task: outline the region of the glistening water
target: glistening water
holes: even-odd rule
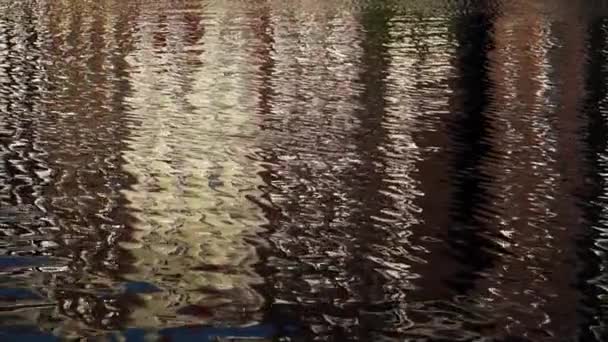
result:
[[[0,341],[244,341],[608,341],[608,3],[594,0],[43,0],[0,0]]]

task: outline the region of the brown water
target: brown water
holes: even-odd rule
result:
[[[113,340],[232,341],[247,338],[282,341],[380,341],[427,340],[542,341],[608,341],[608,8],[602,1],[528,0],[481,1],[267,0],[245,1],[141,0],[0,0],[0,341],[48,341],[81,337]]]

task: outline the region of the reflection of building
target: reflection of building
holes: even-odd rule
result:
[[[145,304],[131,315],[135,325],[154,327],[160,324],[203,323],[220,319],[223,324],[246,322],[255,318],[263,300],[250,287],[259,281],[250,266],[256,261],[256,252],[244,239],[254,234],[262,219],[259,209],[245,197],[256,192],[258,167],[247,158],[256,134],[252,118],[256,96],[253,85],[256,66],[251,64],[248,55],[253,33],[246,27],[239,27],[239,16],[223,4],[206,8],[214,12],[219,24],[197,28],[199,37],[191,40],[189,47],[180,37],[192,37],[191,28],[181,24],[182,15],[166,15],[164,10],[148,13],[145,26],[140,27],[140,39],[129,61],[139,70],[130,78],[135,90],[129,100],[134,131],[129,142],[130,150],[124,155],[128,162],[125,169],[137,178],[137,183],[125,193],[139,221],[134,226],[133,241],[124,245],[134,256],[133,271],[128,275],[128,279],[146,279],[163,291],[144,297]],[[156,20],[162,20],[162,26],[155,25]]]
[[[590,24],[589,33],[588,62],[587,69],[585,115],[588,120],[588,133],[586,137],[587,147],[587,169],[586,176],[588,180],[587,194],[582,202],[585,210],[585,222],[589,222],[587,229],[583,231],[579,240],[579,254],[582,261],[578,284],[584,294],[579,300],[579,305],[586,308],[579,319],[579,340],[593,340],[602,341],[608,338],[608,309],[604,303],[608,290],[608,278],[605,271],[608,266],[606,239],[608,235],[608,181],[606,177],[608,169],[608,96],[608,74],[605,66],[608,62],[608,27],[606,19],[597,19]]]
[[[49,317],[58,313],[66,319],[58,326],[47,318],[31,318],[33,325],[58,329],[67,334],[93,334],[100,329],[114,329],[126,326],[153,327],[193,322],[201,323],[209,319],[232,319],[240,323],[253,319],[251,312],[244,314],[242,310],[256,311],[262,301],[249,286],[259,281],[249,266],[256,260],[254,249],[244,241],[245,235],[253,233],[261,220],[254,205],[244,198],[255,190],[257,168],[244,156],[251,148],[244,142],[254,142],[251,119],[256,94],[252,85],[255,66],[247,63],[251,33],[245,28],[235,34],[236,18],[225,8],[224,22],[205,31],[200,14],[201,8],[181,8],[172,3],[135,6],[130,4],[102,4],[113,8],[101,11],[75,1],[50,3],[43,18],[36,22],[40,27],[41,67],[36,65],[34,79],[42,79],[45,88],[37,102],[45,106],[30,117],[41,120],[31,127],[37,140],[43,151],[33,153],[29,145],[18,154],[24,159],[36,155],[44,169],[22,167],[38,183],[21,185],[17,179],[6,180],[7,184],[18,184],[19,190],[6,187],[7,200],[15,193],[17,204],[37,204],[46,211],[54,236],[43,244],[50,247],[49,253],[66,261],[67,265],[54,275],[42,277],[39,286],[49,298],[46,302],[57,302],[56,310],[45,309]],[[22,115],[15,119],[15,124],[26,125],[29,117]],[[22,77],[14,79],[26,86],[31,80]],[[142,285],[145,294],[131,294]]]
[[[577,101],[582,97],[580,76],[582,72],[573,70],[577,60],[583,60],[584,29],[572,24],[565,36],[541,14],[542,9],[529,8],[524,17],[520,5],[514,8],[506,7],[496,22],[495,40],[497,45],[492,66],[494,82],[497,86],[494,98],[494,105],[500,118],[496,144],[501,161],[497,160],[491,172],[499,176],[493,188],[498,199],[497,207],[501,208],[496,221],[505,252],[479,288],[483,300],[505,309],[497,315],[497,323],[508,334],[536,339],[543,338],[547,331],[558,336],[575,330],[576,312],[570,309],[576,306],[576,295],[571,286],[576,272],[572,263],[575,237],[571,228],[577,226],[578,211],[575,194],[579,186],[576,180],[581,171],[578,145],[575,137],[581,132],[577,116]],[[548,321],[547,317],[561,317]],[[510,321],[508,317],[519,317]]]
[[[353,116],[356,107],[358,68],[360,53],[358,46],[358,27],[354,13],[342,11],[334,4],[311,1],[282,15],[274,17],[265,30],[272,30],[272,49],[268,58],[273,62],[260,72],[265,96],[259,105],[261,157],[267,170],[262,174],[267,183],[263,200],[269,222],[267,235],[271,243],[267,258],[262,266],[272,271],[268,281],[272,311],[283,315],[285,310],[305,310],[316,314],[303,317],[320,336],[326,334],[326,327],[320,320],[325,311],[319,306],[333,299],[343,303],[347,297],[358,295],[350,292],[349,279],[345,267],[352,256],[343,241],[355,235],[346,221],[351,214],[346,173],[357,157],[353,152],[353,131],[359,124]],[[270,6],[270,13],[281,9]],[[299,276],[292,275],[295,269]]]
[[[0,227],[0,257],[7,263],[0,270],[3,280],[0,289],[1,324],[16,326],[35,325],[38,320],[44,320],[52,310],[52,300],[39,295],[36,292],[44,289],[45,282],[50,278],[53,271],[64,270],[60,267],[46,269],[42,266],[38,272],[29,271],[38,260],[31,256],[43,254],[52,244],[47,241],[48,225],[37,221],[41,214],[34,204],[40,206],[39,202],[42,185],[48,181],[48,168],[42,156],[44,154],[38,133],[39,126],[40,100],[43,85],[40,75],[42,52],[38,46],[39,40],[30,38],[39,30],[33,11],[27,7],[21,10],[7,10],[0,18],[0,183],[0,208],[2,217]],[[19,25],[11,25],[9,18],[17,14],[21,19]],[[11,265],[12,257],[21,258],[24,262]],[[17,310],[30,306],[39,307],[39,310]],[[25,55],[29,56],[29,60],[22,60]]]
[[[547,21],[532,8],[523,17],[518,10],[514,14],[512,9],[506,8],[495,20],[494,49],[491,53],[489,68],[491,81],[494,86],[492,102],[489,109],[495,118],[491,143],[496,155],[488,166],[488,171],[494,178],[489,190],[494,200],[496,210],[489,218],[495,240],[504,250],[484,279],[478,283],[476,292],[481,303],[491,303],[501,308],[495,318],[500,330],[496,333],[537,338],[536,332],[550,329],[546,325],[547,305],[553,290],[544,275],[556,251],[552,245],[555,223],[551,221],[556,209],[554,200],[556,191],[557,173],[555,169],[556,133],[552,118],[554,111],[549,101],[554,95],[550,78],[549,49],[551,34]],[[513,277],[517,277],[517,282],[509,281]],[[519,317],[514,322],[508,317]]]
[[[573,198],[576,175],[576,144],[564,144],[566,138],[571,140],[577,128],[565,126],[578,121],[569,115],[576,112],[571,97],[579,98],[577,80],[559,72],[565,64],[562,59],[580,59],[583,49],[575,43],[583,41],[581,32],[571,31],[577,38],[563,40],[564,47],[552,51],[553,41],[562,39],[537,7],[522,9],[520,5],[513,7],[504,6],[497,16],[471,15],[463,29],[460,58],[457,64],[462,73],[457,82],[453,111],[463,115],[455,120],[450,145],[456,152],[451,175],[457,206],[445,240],[462,260],[460,266],[444,279],[450,286],[454,302],[459,301],[472,312],[481,313],[496,326],[482,332],[494,336],[523,336],[535,339],[574,330],[576,311],[568,309],[577,305],[571,285],[574,270],[567,260],[571,260],[574,237],[559,222],[575,226],[572,214],[577,212]],[[565,88],[561,94],[554,89],[558,85]],[[568,199],[560,198],[558,193],[567,194]],[[491,313],[479,309],[492,307]],[[424,273],[420,284],[426,284]],[[484,36],[478,40],[471,37]]]
[[[117,190],[129,184],[129,179],[121,170],[121,152],[124,147],[123,140],[127,133],[122,124],[123,97],[129,90],[122,75],[125,71],[124,55],[129,52],[128,35],[123,37],[127,12],[103,14],[85,9],[71,10],[72,1],[50,3],[44,16],[30,6],[16,7],[7,13],[7,17],[20,18],[3,27],[9,27],[9,69],[1,89],[8,90],[14,95],[2,97],[10,100],[6,111],[13,117],[4,120],[16,134],[3,144],[9,148],[5,165],[11,170],[3,181],[8,191],[1,206],[12,205],[29,209],[25,216],[34,215],[31,221],[20,219],[18,225],[26,224],[30,227],[18,237],[19,244],[10,246],[6,254],[26,254],[48,266],[29,270],[27,280],[11,276],[15,284],[2,284],[34,292],[35,303],[29,303],[18,313],[22,319],[12,324],[37,326],[77,334],[81,331],[118,327],[124,319],[125,307],[114,300],[104,300],[94,293],[112,289],[128,258],[115,242],[124,236],[125,226],[129,219],[121,209],[123,199]],[[59,326],[53,317],[59,315],[65,318]],[[18,301],[11,306],[17,308],[27,303]]]
[[[128,67],[124,59],[131,49],[129,32],[131,14],[126,6],[116,6],[113,12],[103,13],[78,1],[65,1],[49,4],[48,12],[39,19],[43,26],[41,30],[43,51],[44,79],[47,88],[40,101],[43,105],[38,133],[45,152],[44,158],[50,172],[48,185],[44,187],[40,200],[55,228],[53,242],[57,245],[51,255],[66,259],[68,269],[64,272],[56,273],[47,289],[51,297],[57,304],[57,311],[66,318],[60,328],[51,322],[41,323],[44,328],[56,328],[68,334],[120,327],[125,321],[130,303],[126,298],[103,299],[99,296],[99,292],[116,291],[120,283],[120,276],[128,266],[129,254],[120,248],[117,242],[126,238],[130,218],[124,210],[124,197],[118,192],[132,181],[122,170],[122,152],[126,146],[124,141],[128,134],[124,114],[125,106],[124,97],[130,91],[128,82],[124,77]]]
[[[317,17],[305,11],[273,23],[272,90],[261,112],[266,173],[270,240],[275,246],[267,263],[275,271],[270,278],[277,311],[299,313],[319,338],[339,338],[359,334],[363,340],[374,340],[376,334],[397,333],[409,324],[404,312],[418,263],[427,257],[419,246],[412,245],[419,223],[420,179],[424,180],[417,168],[422,149],[416,144],[423,139],[415,134],[439,123],[427,121],[428,116],[444,112],[449,94],[445,74],[451,68],[445,59],[449,34],[442,21],[422,20],[410,22],[401,19],[389,24],[394,13],[385,9],[371,9],[358,13],[337,13],[324,9],[331,14]],[[437,101],[429,105],[422,101],[432,92]],[[298,278],[291,276],[294,269],[298,270]]]

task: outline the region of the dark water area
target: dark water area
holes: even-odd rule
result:
[[[225,1],[161,0],[0,0],[0,341],[516,341],[608,341],[608,4],[601,1],[530,0],[474,1],[284,0]]]

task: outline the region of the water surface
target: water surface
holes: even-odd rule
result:
[[[243,1],[165,0],[0,0],[0,341],[41,341],[73,339],[205,341],[245,339],[307,341],[440,341],[600,341],[608,339],[608,41],[608,11],[602,1],[486,0],[482,1],[270,0]]]

